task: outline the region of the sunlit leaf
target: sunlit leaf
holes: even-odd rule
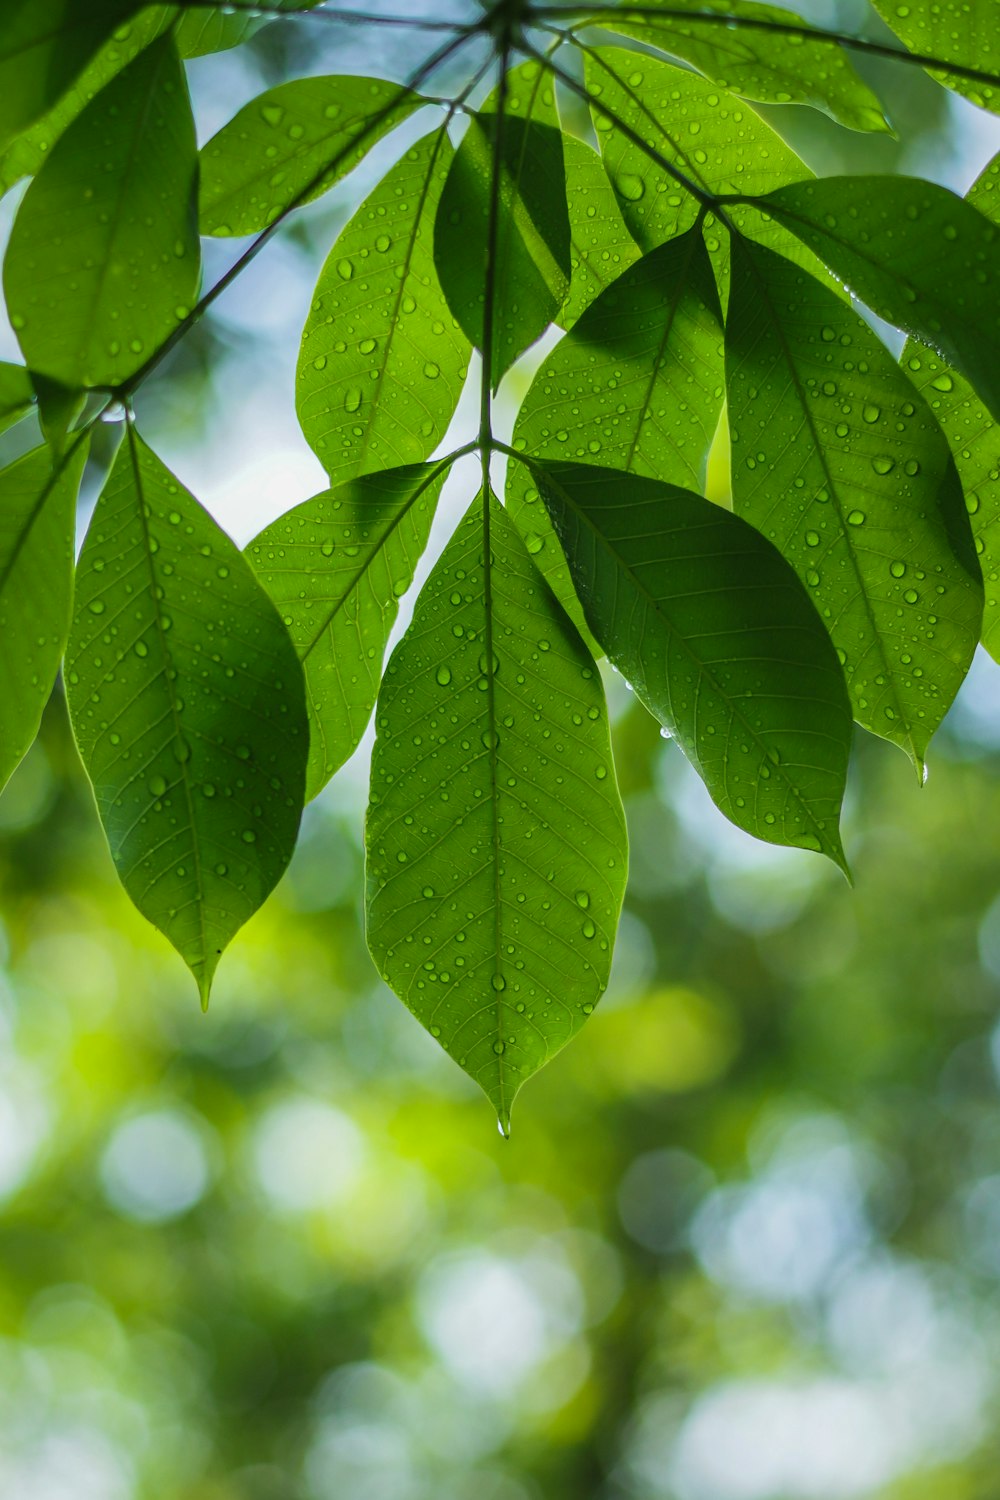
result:
[[[935,184],[910,178],[878,176],[829,178],[795,185],[769,194],[763,206],[806,244],[857,296],[881,316],[929,345],[969,379],[995,417],[1000,417],[1000,363],[996,357],[1000,334],[1000,230],[967,202]]]
[[[296,388],[298,414],[305,436],[333,479],[423,460],[437,447],[452,418],[466,374],[470,348],[449,309],[436,274],[433,252],[434,217],[453,151],[443,131],[436,131],[411,148],[364,202],[333,245],[314,292],[300,350]]]
[[[79,561],[75,611],[66,660],[67,695],[75,733],[120,878],[139,910],[166,935],[190,967],[205,1003],[222,950],[276,884],[293,851],[303,799],[309,734],[301,667],[279,615],[235,545],[130,429],[95,511]]]
[[[834,648],[805,589],[776,548],[744,521],[688,490],[608,469],[548,461],[532,467],[562,543],[591,630],[642,701],[677,740],[702,777],[717,805],[734,823],[763,840],[824,852],[846,869],[838,828],[851,739],[851,713],[843,675]]]
[[[28,371],[23,367],[3,360],[0,364],[0,433],[19,421],[30,411],[35,399],[35,393]]]
[[[538,338],[559,311],[569,289],[571,268],[570,232],[562,142],[551,79],[532,62],[511,71],[502,124],[498,123],[499,94],[495,92],[471,119],[451,166],[438,209],[435,236],[435,256],[441,283],[456,318],[473,345],[482,349],[486,308],[492,310],[493,344],[491,383],[495,387],[515,359]],[[494,167],[500,172],[495,261],[487,278]],[[488,295],[483,292],[486,278],[491,286]]]
[[[596,23],[687,61],[719,86],[745,98],[772,104],[808,103],[850,128],[862,131],[885,131],[888,127],[877,97],[855,71],[846,53],[828,42],[813,43],[801,35],[766,29],[768,21],[784,28],[792,24],[808,32],[814,29],[787,10],[749,0],[683,0],[663,5],[664,16],[657,16],[656,0],[644,16],[602,16]],[[718,19],[699,19],[697,12],[764,23],[761,27],[727,25]]]
[[[4,267],[4,283],[12,322],[29,367],[70,387],[116,385],[132,375],[189,310],[198,289],[199,255],[193,202],[197,167],[193,121],[183,72],[170,37],[160,38],[145,50],[94,99],[61,136],[26,195],[14,223]]]
[[[54,469],[48,447],[37,448],[0,472],[0,635],[4,643],[0,655],[0,789],[35,738],[44,707],[56,678],[69,626],[73,586],[74,532],[76,498],[86,453],[86,440],[79,441],[65,463]]]
[[[291,206],[314,200],[353,170],[375,143],[425,102],[416,94],[384,79],[347,76],[327,76],[292,80],[271,89],[253,99],[207,143],[202,152],[199,216],[202,234],[238,237],[263,230]]]
[[[114,29],[140,6],[140,0],[28,0],[5,0],[0,36],[0,146],[33,122],[54,105]]]
[[[306,789],[307,799],[315,796],[358,745],[375,703],[388,636],[397,615],[399,598],[406,591],[426,542],[445,471],[434,465],[415,465],[357,478],[302,503],[264,529],[247,548],[248,558],[283,617],[304,668],[310,723],[310,752]]]
[[[599,674],[573,628],[536,573],[516,531],[492,496],[471,506],[418,599],[412,625],[391,658],[379,697],[368,823],[368,939],[380,972],[413,1012],[491,1099],[505,1130],[516,1091],[581,1027],[605,988],[625,880],[627,852]]]
[[[839,651],[858,722],[903,747],[920,768],[926,746],[966,674],[979,635],[983,590],[947,445],[929,410],[876,336],[860,317],[807,275],[760,246],[736,242],[726,342],[734,507],[780,548],[807,586]]]
[[[567,185],[572,273],[569,292],[556,320],[565,328],[570,328],[598,294],[619,277],[641,254],[626,226],[600,157],[597,153],[574,137],[565,134],[563,141]]]
[[[1000,34],[994,0],[911,0],[907,5],[894,0],[871,0],[874,8],[910,50],[930,57],[1000,75]],[[957,77],[942,70],[936,77],[977,104],[995,112],[1000,111],[1000,85]]]

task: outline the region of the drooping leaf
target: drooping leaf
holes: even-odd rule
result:
[[[5,361],[0,361],[0,432],[4,431],[22,419],[30,411],[35,399],[35,394],[29,373],[24,367]]]
[[[823,852],[846,869],[838,826],[851,741],[851,713],[844,679],[834,648],[803,585],[775,547],[744,521],[686,489],[610,469],[544,460],[531,466],[561,540],[591,630],[643,702],[670,731],[699,772],[720,809],[737,825],[764,840]]]
[[[190,309],[197,291],[200,259],[193,203],[197,168],[193,120],[184,75],[170,37],[153,42],[86,107],[61,136],[26,195],[15,220],[4,266],[4,282],[11,319],[29,367],[70,387],[115,386],[133,374]]]
[[[518,414],[513,444],[531,457],[597,464],[699,489],[704,485],[706,458],[718,423],[724,395],[721,318],[712,270],[699,229],[694,228],[645,255],[595,300],[540,367]],[[507,471],[507,496],[511,515],[521,530],[537,565],[572,618],[579,624],[579,607],[564,555],[542,507],[532,469],[511,463]]]
[[[86,403],[86,395],[83,391],[65,386],[60,382],[33,371],[31,381],[36,399],[40,426],[49,446],[57,457],[63,452],[70,429],[82,413]]]
[[[36,448],[0,472],[0,639],[0,786],[1,790],[35,737],[44,707],[56,678],[69,626],[73,586],[75,501],[86,455],[86,439],[79,441],[64,463],[54,468],[48,447]]]
[[[639,258],[641,252],[627,229],[616,198],[598,154],[575,137],[564,135],[563,142],[570,226],[571,280],[569,291],[556,319],[563,328],[569,329],[597,296]]]
[[[310,753],[306,784],[306,800],[316,795],[357,746],[371,716],[381,676],[383,656],[401,596],[408,587],[426,542],[445,471],[434,465],[415,465],[356,478],[301,504],[265,528],[246,548],[248,559],[282,615],[303,666],[310,723]]]
[[[812,42],[802,34],[784,34],[780,28],[793,24],[806,33],[814,29],[788,10],[750,0],[682,0],[664,5],[664,16],[657,16],[655,3],[642,16],[603,16],[594,22],[689,62],[715,84],[745,98],[771,104],[802,103],[814,106],[845,126],[860,131],[884,131],[888,128],[879,99],[855,71],[845,51],[828,42]],[[761,27],[732,25],[733,19],[761,23]],[[716,14],[701,20],[705,12]],[[778,29],[765,29],[772,22]]]
[[[806,244],[857,296],[881,316],[926,343],[967,377],[996,418],[1000,418],[1000,361],[996,358],[1000,334],[1000,230],[967,202],[935,184],[909,177],[835,177],[793,185],[768,194],[761,205]]]
[[[293,205],[313,201],[354,169],[375,143],[426,102],[420,96],[390,81],[345,75],[295,79],[271,89],[252,100],[204,146],[202,153],[199,213],[201,232],[213,236],[240,236],[260,232]]]
[[[411,148],[365,201],[337,239],[319,277],[304,330],[296,382],[297,410],[304,434],[333,480],[422,460],[436,448],[452,419],[467,371],[470,347],[450,311],[435,271],[433,251],[434,218],[453,151],[443,130],[436,131]]]
[[[0,35],[0,147],[51,108],[115,28],[140,6],[137,0],[30,0],[5,0]]]
[[[551,79],[534,63],[526,63],[510,72],[502,117],[498,114],[500,96],[497,90],[472,117],[452,163],[438,209],[435,233],[435,255],[440,281],[457,320],[474,346],[483,349],[485,311],[491,306],[493,325],[492,383],[494,390],[508,368],[540,335],[557,314],[569,290],[571,269],[570,232],[562,142]],[[488,268],[493,169],[499,172],[499,194],[494,265]],[[489,279],[491,293],[484,295],[484,281]]]
[[[276,13],[283,10],[291,14],[307,12],[319,4],[321,0],[268,0],[267,14],[253,16],[255,6],[247,0],[230,0],[225,8],[204,9],[188,0],[178,0],[176,7],[164,7],[174,18],[174,33],[180,55],[185,58],[195,57],[230,49],[240,44],[276,19]],[[238,14],[242,10],[252,14]]]
[[[874,8],[911,51],[1000,75],[1000,33],[994,0],[912,0],[906,5],[893,0],[872,0]],[[984,81],[972,81],[935,69],[934,76],[978,105],[996,112],[1000,111],[1000,87]]]
[[[516,1091],[579,1030],[605,988],[626,875],[627,847],[599,674],[574,630],[538,576],[514,527],[493,497],[480,496],[463,519],[418,599],[412,625],[391,658],[379,697],[368,822],[368,940],[380,972],[411,1010],[490,1097],[505,1131]]]
[[[195,977],[205,1005],[220,953],[276,884],[294,847],[303,799],[309,735],[301,667],[280,617],[237,548],[130,428],[95,511],[79,561],[76,605],[66,660],[67,695],[73,726],[119,875],[134,904],[174,944]]]
[[[920,768],[926,746],[965,676],[979,637],[983,588],[947,445],[926,406],[867,323],[825,288],[763,247],[736,240],[726,342],[734,507],[779,547],[809,588],[844,665],[855,717],[866,727],[903,747]]]

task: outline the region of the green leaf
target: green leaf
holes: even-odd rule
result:
[[[570,226],[571,280],[569,292],[556,318],[562,327],[570,328],[598,294],[618,278],[639,256],[641,252],[627,229],[616,198],[598,154],[575,137],[564,135],[563,141]]]
[[[896,0],[871,0],[874,8],[910,50],[941,60],[1000,74],[1000,34],[994,0],[912,0],[904,6]],[[982,107],[1000,113],[1000,87],[981,81],[972,81],[934,70],[934,77]]]
[[[34,740],[43,710],[57,676],[69,626],[73,588],[74,533],[76,497],[87,451],[86,440],[81,440],[65,462],[53,469],[49,448],[40,446],[0,472],[0,630],[4,643],[0,663],[0,790]]]
[[[472,344],[483,349],[485,308],[492,300],[493,328],[491,383],[495,390],[510,365],[538,338],[557,314],[569,289],[572,264],[563,149],[551,78],[534,62],[511,70],[502,126],[498,117],[499,93],[493,93],[478,113],[473,114],[450,168],[437,213],[434,248],[438,274],[453,312]],[[495,264],[487,267],[495,163],[500,170]],[[484,297],[484,282],[489,279],[492,298]]]
[[[615,121],[621,121],[667,163],[704,193],[715,195],[752,191],[760,193],[809,175],[799,157],[745,104],[689,71],[633,51],[609,47],[587,51],[586,81],[594,99],[594,121],[604,162],[631,235],[645,252],[693,226],[701,209],[699,200],[639,147]],[[742,224],[741,210],[737,204],[733,221]]]
[[[846,53],[835,45],[762,28],[727,26],[714,19],[701,20],[696,13],[712,12],[722,16],[813,30],[808,23],[784,9],[747,0],[682,0],[679,8],[675,0],[664,7],[671,15],[655,16],[655,0],[651,12],[643,16],[595,18],[595,23],[685,60],[719,86],[747,99],[773,104],[800,103],[813,106],[849,128],[860,131],[886,131],[888,127],[879,100],[854,69]],[[691,17],[673,12],[691,10]]]
[[[762,247],[738,240],[733,243],[733,278],[726,335],[734,507],[779,547],[809,588],[844,665],[855,717],[867,728],[903,747],[920,769],[927,744],[965,676],[979,635],[983,590],[947,445],[930,412],[869,326],[823,286]]]
[[[72,427],[84,410],[87,398],[83,391],[67,387],[46,376],[32,372],[31,379],[37,402],[38,417],[43,434],[54,455],[58,457],[64,450],[67,437]]]
[[[701,489],[704,482],[706,457],[718,424],[724,394],[721,319],[714,279],[700,231],[696,228],[645,255],[597,298],[542,364],[518,413],[513,445],[533,458],[575,459]],[[562,550],[542,508],[532,470],[514,463],[507,470],[507,497],[511,516],[522,531],[535,562],[579,628],[580,609]]]
[[[35,394],[29,373],[24,367],[4,361],[0,361],[0,433],[18,422],[31,410],[35,400]]]
[[[357,746],[368,723],[378,692],[384,650],[398,610],[398,600],[409,586],[426,542],[445,471],[440,465],[415,465],[357,478],[307,500],[268,526],[249,544],[245,554],[282,615],[304,669],[310,722],[310,753],[306,785],[306,800],[316,795]]]
[[[439,444],[452,419],[467,371],[470,350],[449,309],[436,274],[433,253],[434,217],[453,152],[444,130],[438,130],[412,147],[365,201],[337,239],[319,277],[304,330],[296,382],[297,410],[304,434],[332,479],[424,460]]]
[[[806,244],[858,297],[882,317],[928,344],[970,381],[995,417],[1000,417],[1000,275],[997,270],[1000,230],[967,202],[935,184],[904,177],[831,177],[770,192],[761,205]]]
[[[843,676],[833,646],[806,591],[777,549],[744,521],[686,489],[610,469],[548,461],[531,466],[557,530],[591,629],[647,707],[666,726],[699,772],[719,808],[739,827],[767,841],[824,852],[847,871],[838,828],[851,740],[851,713]]]
[[[187,0],[181,0],[176,7],[166,8],[172,16],[178,16],[174,26],[174,34],[181,57],[195,57],[230,49],[248,39],[276,19],[274,10],[283,10],[289,13],[305,13],[319,4],[321,0],[268,0],[269,13],[259,16],[237,14],[241,10],[255,10],[251,0],[230,0],[225,9],[203,9]]]
[[[115,27],[139,7],[139,0],[38,0],[5,0],[3,22],[0,28],[0,146],[36,120],[57,102]]]
[[[237,548],[130,428],[97,506],[78,563],[76,608],[66,660],[67,695],[73,726],[119,875],[136,906],[173,944],[195,976],[204,1005],[221,952],[276,884],[294,847],[303,799],[308,737],[302,671],[281,619]]]
[[[627,846],[599,674],[577,634],[536,573],[515,529],[493,497],[480,496],[467,513],[416,602],[413,624],[391,657],[379,698],[368,822],[368,941],[380,972],[404,1002],[491,1099],[505,1132],[516,1091],[579,1030],[605,988],[626,875]]]
[[[240,236],[260,232],[291,207],[313,201],[351,172],[377,142],[427,101],[395,83],[375,78],[344,76],[324,76],[294,80],[270,89],[249,102],[202,148],[199,220],[202,233],[217,236]]]
[[[197,164],[193,122],[183,71],[169,36],[150,45],[93,100],[58,140],[39,175],[29,188],[14,223],[4,267],[4,281],[11,318],[27,362],[32,369],[70,387],[115,386],[133,374],[186,314],[197,295],[199,252],[193,202]]]

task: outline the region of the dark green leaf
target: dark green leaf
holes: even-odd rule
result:
[[[467,370],[470,348],[451,314],[437,278],[433,254],[434,217],[453,151],[443,130],[434,132],[409,150],[362,205],[335,242],[317,283],[303,335],[297,375],[297,409],[303,433],[333,479],[424,460],[440,442],[452,418]]]
[[[618,278],[641,254],[626,226],[600,157],[575,137],[564,135],[563,146],[567,181],[572,273],[569,292],[556,320],[565,328],[570,328],[600,292]]]
[[[0,789],[35,738],[42,712],[56,678],[69,625],[73,587],[74,532],[76,497],[86,455],[86,440],[79,441],[68,459],[54,470],[48,447],[37,448],[0,472],[0,630],[4,644],[0,654]]]
[[[377,696],[384,652],[402,594],[407,590],[426,542],[445,471],[434,465],[414,465],[354,479],[303,503],[264,529],[247,548],[248,558],[283,617],[304,668],[310,721],[310,753],[306,789],[306,799],[314,797],[356,748],[367,725]]]
[[[494,93],[471,119],[451,166],[438,209],[435,234],[435,257],[441,284],[459,324],[477,349],[483,346],[488,251],[494,166],[499,166],[499,205],[495,262],[490,273],[493,321],[493,351],[491,381],[494,389],[515,359],[534,342],[556,316],[569,290],[571,269],[570,232],[562,142],[551,80],[535,63],[527,63],[511,71],[502,126],[498,117],[499,95]]]
[[[67,695],[75,732],[119,875],[136,906],[174,944],[196,979],[205,1005],[220,953],[276,884],[294,847],[303,799],[309,735],[301,667],[277,612],[235,545],[130,429],[94,514],[78,565],[76,608],[66,660]]]
[[[0,363],[0,433],[19,421],[30,411],[35,399],[35,392],[28,372],[24,367],[4,361]]]
[[[374,144],[425,102],[421,97],[389,81],[347,75],[297,79],[269,90],[251,101],[205,145],[201,154],[200,221],[202,233],[217,236],[241,236],[261,231],[292,206],[313,201],[353,170]]]
[[[579,1030],[605,988],[626,875],[627,849],[599,674],[568,620],[540,580],[515,529],[493,497],[480,497],[468,511],[418,599],[412,625],[390,660],[379,698],[368,823],[368,939],[380,971],[404,1002],[489,1096],[505,1131],[517,1089]]]
[[[969,67],[1000,74],[1000,31],[995,0],[911,0],[907,5],[894,0],[872,0],[874,8],[912,51]],[[942,70],[936,77],[980,106],[1000,112],[1000,86],[959,78]]]
[[[811,249],[863,301],[879,315],[928,344],[969,379],[995,417],[1000,417],[1000,274],[998,270],[1000,231],[971,205],[938,185],[908,177],[836,177],[799,184],[770,193],[762,205]]]
[[[777,545],[810,589],[844,665],[855,716],[864,726],[902,746],[920,768],[927,744],[965,676],[978,639],[982,607],[982,587],[946,443],[930,412],[877,337],[858,315],[806,274],[760,246],[736,240],[726,341],[734,507]]]
[[[609,469],[549,461],[531,465],[563,546],[592,632],[643,702],[675,738],[700,773],[717,805],[736,825],[767,841],[824,852],[846,870],[838,827],[851,741],[851,712],[836,652],[806,591],[776,548],[740,518],[685,489]]]
[[[77,389],[66,387],[60,382],[32,371],[31,379],[37,402],[38,415],[42,431],[55,456],[63,452],[67,436],[72,426],[83,412],[87,399],[85,393]]]
[[[115,28],[138,8],[141,0],[5,0],[0,28],[0,146],[52,108]]]
[[[197,165],[193,122],[183,71],[170,38],[155,41],[96,97],[62,135],[25,197],[14,224],[4,268],[4,282],[12,321],[29,366],[69,387],[117,385],[135,372],[190,308],[198,289],[199,253],[193,203]]]
[[[828,43],[811,43],[799,35],[785,35],[778,31],[725,25],[718,20],[700,20],[695,12],[711,12],[727,17],[812,28],[784,9],[747,0],[681,0],[680,6],[673,0],[663,8],[669,16],[603,17],[596,23],[686,60],[716,84],[748,99],[772,104],[805,103],[820,109],[842,124],[859,131],[884,131],[888,129],[878,98],[860,78],[844,51]],[[675,14],[690,9],[692,16]]]

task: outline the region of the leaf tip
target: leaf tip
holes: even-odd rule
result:
[[[505,1141],[510,1139],[511,1130],[510,1121],[510,1113],[508,1109],[498,1113],[497,1121],[498,1131],[500,1135]]]

